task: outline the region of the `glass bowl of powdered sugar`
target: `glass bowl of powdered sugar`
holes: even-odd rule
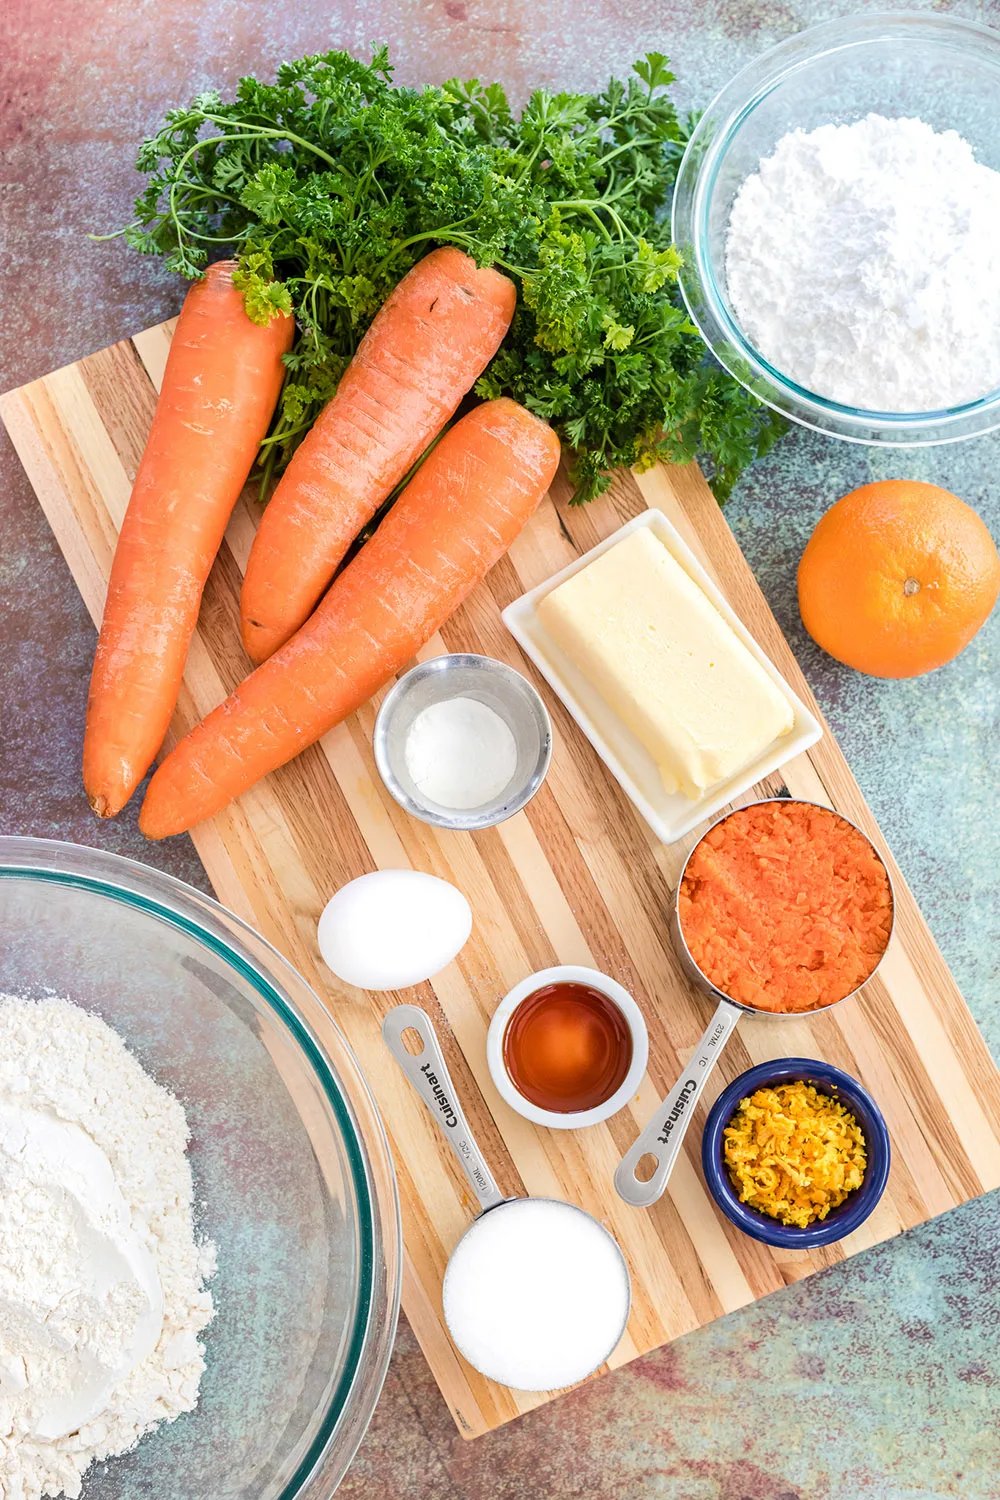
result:
[[[538,692],[520,673],[496,659],[475,654],[457,653],[436,656],[414,667],[397,681],[382,703],[375,724],[373,743],[376,766],[387,789],[404,810],[425,822],[458,832],[492,827],[519,812],[538,791],[548,771],[552,747],[551,722]]]
[[[898,13],[835,19],[791,38],[747,66],[711,103],[692,135],[677,178],[672,233],[684,260],[679,280],[689,312],[718,361],[766,403],[803,425],[854,441],[900,446],[956,440],[1000,427],[1000,72],[1000,34],[978,24],[943,15]]]

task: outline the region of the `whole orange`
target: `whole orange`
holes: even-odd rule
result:
[[[887,678],[906,678],[937,669],[960,653],[985,622],[1000,593],[1000,556],[987,528],[976,512],[952,493],[927,483],[887,481],[863,486],[840,499],[820,519],[804,551],[798,569],[799,606],[804,626],[816,642],[838,660],[864,673]]]

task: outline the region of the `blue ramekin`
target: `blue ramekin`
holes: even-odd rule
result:
[[[709,1113],[701,1145],[704,1176],[717,1205],[730,1221],[750,1237],[770,1245],[790,1249],[809,1249],[837,1242],[855,1230],[872,1214],[885,1189],[890,1169],[891,1151],[888,1129],[878,1106],[857,1080],[836,1067],[814,1059],[788,1058],[760,1064],[743,1073],[721,1093]],[[800,1080],[841,1101],[857,1120],[866,1141],[867,1165],[862,1185],[822,1220],[805,1227],[787,1226],[742,1202],[731,1182],[723,1157],[723,1132],[743,1099],[761,1087],[772,1087]]]

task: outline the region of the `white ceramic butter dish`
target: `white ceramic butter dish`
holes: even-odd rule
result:
[[[822,732],[820,724],[783,679],[663,512],[652,508],[638,516],[561,571],[509,605],[503,613],[504,623],[568,710],[656,835],[665,843],[676,841],[779,767],[817,742]],[[740,771],[693,800],[681,792],[667,793],[660,770],[649,752],[545,629],[538,615],[538,604],[546,595],[641,526],[650,528],[708,598],[788,701],[794,717],[791,731],[775,740]]]

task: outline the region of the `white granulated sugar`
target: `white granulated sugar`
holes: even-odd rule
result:
[[[194,1241],[187,1123],[180,1103],[145,1072],[116,1033],[97,1017],[60,998],[31,1001],[0,995],[0,1500],[39,1500],[43,1496],[79,1496],[82,1476],[93,1461],[127,1451],[151,1428],[195,1407],[205,1359],[197,1336],[212,1318],[212,1298],[203,1285],[214,1271],[215,1247]]]
[[[573,1206],[549,1199],[518,1199],[488,1211],[467,1231],[449,1261],[443,1285],[443,1311],[452,1339],[466,1359],[483,1374],[512,1388],[537,1391],[562,1388],[586,1377],[612,1353],[624,1329],[631,1297],[628,1276],[615,1241],[597,1222]]]
[[[733,203],[726,245],[726,274],[732,307],[750,342],[779,372],[820,396],[867,410],[927,412],[973,401],[1000,387],[1000,174],[976,161],[971,146],[954,131],[939,133],[918,119],[890,119],[874,114],[851,125],[830,125],[786,135],[741,187]]]

